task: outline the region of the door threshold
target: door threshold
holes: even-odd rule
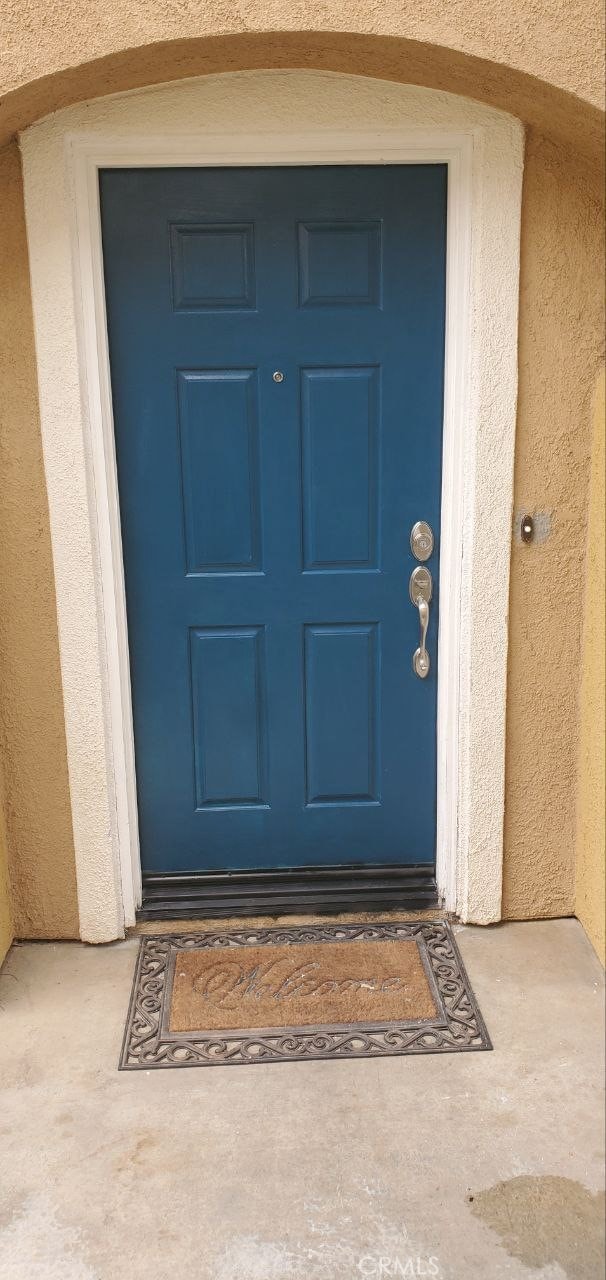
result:
[[[331,914],[358,910],[362,912],[426,909],[439,906],[434,864],[407,866],[384,864],[372,866],[357,865],[245,871],[209,872],[190,875],[144,875],[142,905],[137,914],[137,920],[211,918],[246,916],[309,914]]]

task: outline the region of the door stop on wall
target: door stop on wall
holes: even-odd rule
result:
[[[534,521],[532,515],[526,514],[522,517],[521,524],[521,538],[524,543],[529,543],[532,541],[534,534]]]

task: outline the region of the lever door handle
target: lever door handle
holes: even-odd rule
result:
[[[429,606],[432,595],[432,580],[430,571],[425,566],[418,566],[411,574],[409,585],[409,592],[412,603],[417,607],[419,613],[420,631],[420,643],[413,656],[413,668],[417,676],[421,679],[425,679],[429,673],[430,667],[430,660],[426,645],[426,641],[429,622]]]

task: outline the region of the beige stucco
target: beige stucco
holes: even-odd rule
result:
[[[1,966],[11,945],[14,935],[11,895],[8,868],[8,845],[7,841],[4,811],[4,790],[0,771],[0,966]]]
[[[6,63],[0,83],[4,137],[56,106],[88,96],[172,78],[249,66],[312,66],[448,88],[506,109],[520,117],[528,129],[524,181],[519,355],[520,389],[516,453],[515,509],[544,513],[535,544],[522,547],[514,533],[511,592],[503,913],[511,918],[573,912],[579,719],[579,675],[589,480],[591,397],[601,353],[601,181],[594,162],[599,150],[601,86],[599,41],[600,9],[590,0],[568,6],[553,0],[504,6],[493,0],[444,6],[429,0],[420,5],[316,3],[208,4],[202,14],[191,5],[63,2],[55,7],[12,0],[4,14]],[[33,936],[73,936],[76,930],[76,896],[47,506],[41,458],[20,176],[16,148],[9,146],[0,160],[4,215],[0,229],[0,265],[7,298],[2,319],[2,457],[0,687],[8,839],[17,933]]]
[[[603,244],[601,190],[593,175],[548,141],[530,135],[527,144],[524,190],[521,272],[519,402],[515,482],[515,508],[518,518],[525,509],[540,516],[535,543],[523,546],[515,529],[512,554],[505,825],[504,916],[510,918],[571,914],[574,910],[575,824],[584,571],[587,523],[592,394],[602,346]]]
[[[603,963],[606,959],[605,845],[606,841],[605,800],[606,791],[605,736],[606,705],[605,694],[605,667],[606,661],[604,593],[606,575],[605,560],[605,381],[603,369],[598,379],[594,400],[593,442],[591,462],[588,535],[585,593],[585,614],[583,640],[583,670],[581,692],[581,720],[579,746],[579,780],[577,814],[576,891],[575,910]]]
[[[42,0],[6,0],[3,23],[4,55],[0,76],[3,97],[0,117],[5,137],[49,111],[82,98],[196,74],[259,67],[315,67],[430,86],[469,95],[513,113],[554,136],[599,153],[599,112],[603,99],[600,35],[603,24],[600,8],[594,0],[565,4],[558,0],[514,0],[505,6],[498,0],[458,0],[446,6],[438,0],[347,0],[243,0],[236,8],[220,0],[211,0],[203,6],[167,0],[152,5],[143,0],[63,0],[51,7]]]
[[[0,183],[3,211],[0,235],[0,277],[3,286],[0,313],[0,722],[4,778],[6,827],[13,895],[13,915],[16,935],[31,937],[77,937],[77,905],[50,538],[38,416],[36,375],[20,163],[16,145],[0,151]]]

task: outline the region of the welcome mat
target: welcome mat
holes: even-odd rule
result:
[[[442,920],[367,924],[333,924],[142,937],[120,1062],[121,1070],[220,1065],[333,1058],[337,1059],[492,1049],[450,926]]]

